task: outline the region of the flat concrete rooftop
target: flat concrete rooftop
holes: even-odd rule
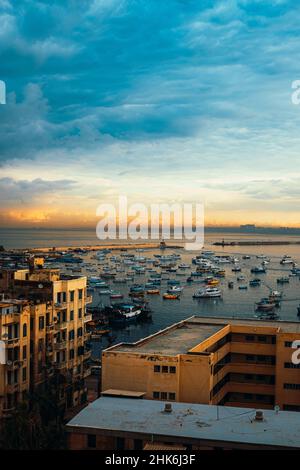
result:
[[[300,426],[299,413],[282,411],[264,410],[264,418],[261,422],[254,420],[256,411],[255,409],[183,403],[172,402],[172,413],[164,413],[164,402],[151,400],[124,398],[101,397],[86,407],[67,424],[67,430],[72,431],[85,432],[89,433],[107,431],[141,434],[147,437],[158,436],[161,441],[163,436],[174,437],[180,442],[180,438],[194,439],[206,441],[216,441],[279,447],[300,448]]]
[[[166,355],[174,355],[187,353],[191,349],[222,329],[227,324],[207,324],[188,322],[188,321],[175,325],[136,343],[130,344],[121,344],[113,347],[114,351],[133,352],[152,354],[151,353]]]
[[[171,326],[152,335],[142,339],[134,343],[121,343],[106,349],[106,351],[111,351],[152,354],[171,355],[183,354],[186,353],[205,340],[219,331],[227,325],[237,325],[253,327],[257,328],[262,327],[267,327],[285,333],[296,333],[300,334],[300,322],[274,321],[266,321],[254,319],[247,319],[224,317],[205,317],[193,316]]]

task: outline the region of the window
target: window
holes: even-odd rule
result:
[[[168,373],[168,366],[162,366],[162,372],[164,373]]]
[[[44,328],[44,318],[45,317],[41,316],[39,318],[39,330],[43,330]]]
[[[88,434],[87,437],[87,446],[90,448],[96,448],[96,435],[92,434]]]
[[[120,437],[117,437],[116,440],[116,449],[119,450],[124,450],[125,446],[125,439]]]
[[[160,372],[161,369],[159,365],[155,365],[154,368],[154,372]]]
[[[69,356],[70,360],[74,359],[75,355],[74,349],[70,349]]]
[[[75,291],[70,291],[70,301],[73,302],[74,300],[75,295]]]
[[[284,364],[284,368],[299,369],[300,369],[300,364],[297,364],[285,362]]]
[[[259,335],[258,337],[258,341],[261,342],[267,342],[267,337],[263,335]]]
[[[161,392],[161,399],[163,400],[167,400],[167,396],[168,396],[167,392]]]
[[[160,392],[154,391],[153,394],[153,398],[155,399],[159,399],[160,394],[158,393]]]
[[[41,352],[43,351],[44,347],[44,342],[43,338],[40,338],[38,341],[38,351]]]
[[[27,325],[25,322],[23,325],[23,337],[27,337]]]
[[[283,410],[288,411],[300,411],[300,405],[286,404],[283,405]]]
[[[247,394],[244,394],[244,398],[247,400],[251,400],[253,397],[253,395],[249,393],[245,393]]]
[[[286,383],[284,383],[284,389],[293,390],[300,390],[300,384]]]
[[[169,400],[175,401],[176,397],[176,394],[174,392],[170,392],[169,395]]]
[[[143,450],[143,441],[140,439],[134,439],[134,450]]]
[[[246,335],[246,341],[254,341],[255,337],[254,335]]]
[[[292,346],[292,342],[290,341],[285,341],[284,346],[285,344],[285,347],[291,348]]]
[[[73,321],[74,319],[74,310],[71,310],[70,313],[70,321]]]
[[[74,335],[74,330],[71,330],[69,333],[69,339],[70,341],[74,340],[75,334]]]
[[[78,311],[78,318],[81,319],[82,317],[82,308],[79,308]]]
[[[176,372],[176,367],[175,366],[171,366],[169,370],[169,372],[175,374]]]
[[[23,347],[23,354],[22,352],[23,359],[26,359],[27,357],[27,349],[26,345],[24,346]]]
[[[23,382],[25,382],[27,378],[27,369],[25,366],[22,370],[22,378]]]
[[[78,297],[80,301],[83,297],[83,289],[79,289],[78,292]]]
[[[252,380],[253,379],[253,375],[251,374],[246,374],[245,377],[247,380]]]
[[[258,355],[260,356],[257,356],[258,361],[261,361],[262,362],[266,360],[266,356],[262,355]]]
[[[83,333],[83,331],[82,327],[81,327],[77,329],[77,335],[78,337],[82,337]]]
[[[255,356],[253,355],[246,355],[246,359],[247,361],[251,361],[255,360]]]

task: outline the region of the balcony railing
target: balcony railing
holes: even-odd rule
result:
[[[66,349],[67,345],[67,342],[65,341],[62,341],[54,343],[54,350],[61,350]]]
[[[61,322],[59,322],[55,323],[54,327],[56,331],[59,330],[67,328],[68,323],[65,321]]]
[[[92,321],[92,314],[85,314],[84,317],[84,322],[87,322]]]

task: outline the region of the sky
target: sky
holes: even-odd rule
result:
[[[93,226],[97,223],[96,210],[100,203],[117,203],[119,195],[128,197],[129,202],[149,203],[204,203],[206,225],[237,225],[245,223],[280,226],[300,226],[299,208],[300,198],[300,106],[292,103],[292,81],[300,79],[300,5],[290,0],[71,0],[63,1],[0,0],[0,79],[6,83],[7,103],[0,106],[0,226],[19,227],[70,227]]]

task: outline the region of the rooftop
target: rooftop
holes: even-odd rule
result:
[[[254,319],[247,319],[224,317],[203,317],[193,316],[171,326],[152,335],[142,339],[134,343],[121,343],[106,349],[106,351],[116,351],[123,352],[174,355],[187,353],[188,351],[219,331],[227,325],[236,325],[254,327],[256,328],[265,327],[271,328],[275,333],[276,331],[291,333],[300,333],[300,322],[274,321],[266,321]]]
[[[148,353],[171,355],[188,353],[187,352],[191,349],[223,328],[226,324],[203,324],[186,322],[182,322],[155,334],[133,344],[128,344],[124,343],[116,346],[113,351]]]
[[[151,400],[140,400],[129,398],[123,398],[101,397],[84,409],[67,424],[67,428],[84,428],[88,432],[92,430],[101,430],[139,433],[152,436],[167,436],[179,438],[198,439],[248,444],[300,448],[300,426],[299,413],[282,411],[264,410],[264,418],[261,422],[254,420],[256,410],[247,408],[237,408],[222,406],[179,403],[172,403],[172,413],[164,413],[164,402]]]

